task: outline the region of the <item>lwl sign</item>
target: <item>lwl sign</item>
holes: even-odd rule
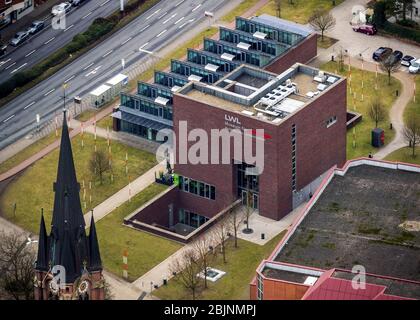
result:
[[[225,114],[225,124],[227,127],[236,128],[241,128],[241,123],[239,119],[239,117],[232,115]]]

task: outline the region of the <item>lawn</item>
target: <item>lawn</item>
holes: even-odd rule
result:
[[[415,115],[420,116],[420,76],[416,74],[415,78],[416,86],[416,100],[414,103],[414,99],[408,104],[404,113],[404,120],[407,121],[407,120],[410,116]]]
[[[272,252],[286,232],[284,231],[265,245],[262,246],[240,239],[238,241],[239,246],[236,250],[233,245],[233,239],[228,240],[226,254],[227,252],[227,264],[223,263],[222,255],[218,254],[213,262],[210,266],[226,272],[226,275],[214,283],[208,282],[208,289],[201,288],[197,295],[197,299],[208,300],[249,300],[249,283],[255,275],[256,269],[263,259],[267,258]],[[161,299],[170,300],[184,300],[191,299],[191,293],[185,289],[176,277],[169,281],[167,286],[161,286],[158,290],[154,291],[154,295]]]
[[[325,49],[326,49],[330,47],[335,44],[338,40],[334,38],[328,37],[324,35],[323,40],[321,36],[322,35],[318,35],[317,39],[317,43],[318,47]]]
[[[109,115],[105,117],[98,121],[97,122],[97,126],[102,128],[105,129],[109,128],[111,131],[113,127],[113,120],[111,116]]]
[[[293,3],[295,4],[290,4],[289,1],[281,1],[281,18],[303,24],[306,24],[313,13],[315,9],[322,8],[329,10],[333,7],[333,0],[294,0]],[[257,15],[265,13],[270,15],[277,16],[277,12],[274,0],[270,2],[257,11]],[[337,0],[335,2],[337,6],[345,0]]]
[[[46,221],[51,221],[54,195],[53,190],[53,183],[56,178],[59,149],[56,149],[45,157],[37,162],[15,178],[0,196],[0,211],[3,216],[27,230],[34,233],[38,232],[41,208],[45,209]],[[128,164],[132,179],[144,173],[156,164],[155,155],[111,141],[113,177],[113,183],[109,173],[105,174],[103,185],[100,185],[100,181],[89,172],[88,163],[94,148],[94,136],[89,134],[84,134],[84,148],[81,147],[81,135],[76,136],[72,140],[73,153],[78,180],[81,184],[81,196],[82,206],[86,212],[128,184],[128,178],[125,173],[125,157],[127,151],[129,159]],[[108,152],[107,139],[97,138],[97,149]],[[83,184],[86,190],[85,203],[83,199]],[[17,209],[15,214],[13,209],[15,204]],[[88,189],[90,180],[92,188]]]
[[[99,110],[97,109],[88,109],[80,113],[76,118],[76,120],[83,122],[84,122],[92,118]]]
[[[179,249],[181,245],[169,240],[127,227],[122,225],[123,218],[166,189],[168,187],[157,184],[153,184],[132,198],[130,202],[126,202],[102,219],[97,222],[97,229],[102,260],[106,270],[110,271],[118,276],[122,276],[122,254],[124,250],[128,250],[128,270],[129,280],[132,281],[141,276]]]
[[[385,160],[393,161],[397,161],[416,164],[420,165],[420,147],[416,147],[416,155],[413,159],[412,154],[412,148],[406,147],[405,147],[395,151],[386,157]]]
[[[368,115],[368,111],[370,107],[370,103],[379,96],[387,112],[386,119],[378,124],[379,127],[385,130],[385,144],[390,142],[395,135],[395,131],[390,129],[389,118],[388,113],[396,99],[395,93],[398,89],[401,93],[401,84],[399,80],[392,78],[391,85],[388,85],[388,78],[385,74],[378,73],[378,94],[376,94],[375,85],[375,73],[366,71],[352,67],[351,78],[352,76],[352,93],[350,93],[350,86],[348,80],[348,99],[347,101],[348,109],[363,114],[363,120],[352,129],[347,131],[347,159],[352,159],[363,156],[368,156],[370,152],[374,153],[378,150],[371,146],[371,130],[375,128],[375,124]],[[345,76],[348,76],[348,66],[346,65],[343,72],[339,71],[337,62],[329,62],[320,67],[321,69]],[[363,94],[364,92],[364,98],[362,102],[362,78],[364,83]],[[356,98],[353,97],[355,92]]]
[[[224,22],[230,23],[234,20],[236,16],[241,16],[258,2],[258,0],[247,0],[243,1],[232,10],[221,18],[220,20]]]

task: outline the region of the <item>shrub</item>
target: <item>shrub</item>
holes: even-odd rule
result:
[[[420,30],[415,29],[402,26],[397,24],[386,22],[384,25],[383,30],[386,32],[397,36],[403,38],[417,42],[420,42]]]

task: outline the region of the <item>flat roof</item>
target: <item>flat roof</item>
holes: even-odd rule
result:
[[[326,270],[336,268],[351,270],[356,265],[364,266],[366,273],[416,281],[420,281],[420,231],[412,231],[404,226],[411,221],[420,221],[420,173],[399,170],[367,165],[361,165],[355,167],[351,167],[344,176],[334,175],[331,181],[287,242],[274,259],[279,262],[294,264]],[[420,298],[420,290],[419,285],[414,284],[410,290]],[[398,284],[394,282],[393,287],[398,288]],[[340,273],[335,276],[340,277]]]
[[[106,82],[107,84],[114,85],[118,84],[123,81],[128,80],[128,76],[125,75],[120,73],[110,79]]]
[[[254,17],[250,20],[260,23],[268,25],[275,28],[297,34],[302,35],[300,36],[306,37],[312,33],[312,31],[310,28],[300,24],[287,20],[286,20],[266,14],[262,14],[262,15]]]
[[[111,87],[107,85],[103,84],[92,91],[89,93],[94,96],[99,96],[103,94],[108,91]]]

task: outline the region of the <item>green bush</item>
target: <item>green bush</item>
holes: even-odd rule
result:
[[[397,24],[386,22],[384,25],[383,30],[388,33],[391,34],[395,35],[402,38],[414,41],[420,43],[420,30],[418,30],[411,28],[405,27]]]

